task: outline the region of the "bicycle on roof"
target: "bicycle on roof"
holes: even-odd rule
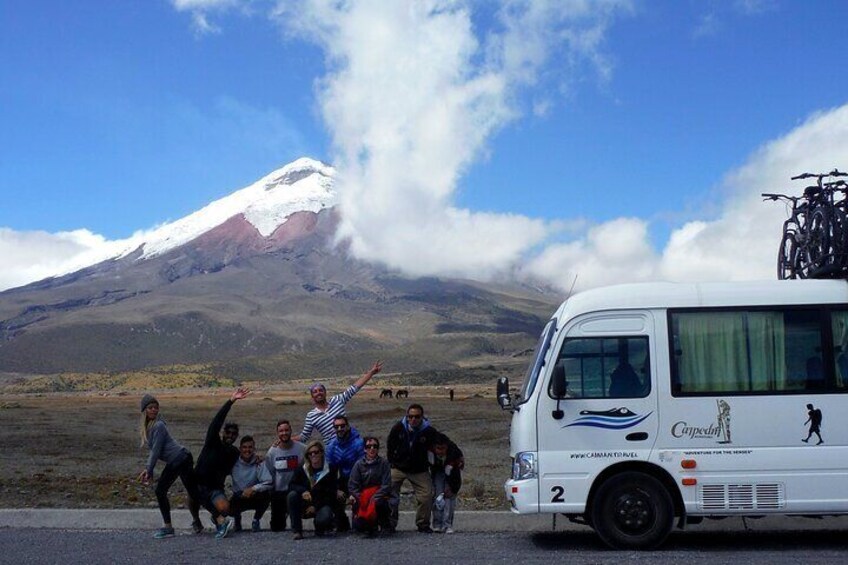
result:
[[[765,200],[784,200],[790,208],[789,218],[784,222],[777,260],[778,279],[833,278],[848,278],[848,200],[848,182],[837,177],[848,177],[848,174],[835,169],[828,173],[805,173],[792,177],[792,180],[815,178],[817,183],[806,187],[800,197],[776,193],[761,193]]]

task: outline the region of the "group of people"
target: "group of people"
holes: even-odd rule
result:
[[[262,517],[270,507],[270,530],[285,531],[288,522],[296,540],[303,539],[303,519],[313,519],[315,535],[322,536],[331,531],[343,532],[352,529],[369,536],[394,533],[397,526],[400,491],[405,480],[412,485],[416,503],[415,525],[420,533],[452,533],[454,514],[464,461],[462,451],[446,436],[431,426],[420,404],[411,404],[388,434],[385,457],[380,455],[381,442],[375,435],[361,436],[345,414],[346,403],[383,367],[379,361],[346,390],[328,399],[325,385],[316,382],[309,389],[314,406],[306,416],[301,434],[294,436],[290,420],[280,419],[276,425],[276,439],[263,458],[256,453],[256,442],[250,434],[239,437],[239,425],[225,420],[233,404],[249,395],[249,389],[239,387],[213,418],[196,464],[190,451],[173,439],[159,412],[159,402],[149,393],[141,399],[141,445],[150,448],[146,466],[138,477],[145,485],[151,483],[157,460],[166,463],[154,490],[164,524],[153,536],[158,539],[175,536],[167,493],[178,477],[187,491],[193,531],[202,533],[201,505],[212,515],[218,540],[242,529],[241,513],[253,510],[251,529],[260,532]],[[231,496],[225,495],[226,476],[231,476]]]

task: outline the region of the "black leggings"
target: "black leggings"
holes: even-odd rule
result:
[[[190,452],[186,458],[184,458],[178,465],[167,464],[162,472],[156,487],[155,492],[159,507],[164,523],[171,524],[171,509],[167,494],[170,488],[179,476],[187,492],[190,499],[197,500],[197,490],[193,467],[193,458]]]

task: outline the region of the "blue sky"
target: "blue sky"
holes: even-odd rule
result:
[[[728,226],[761,188],[792,188],[787,178],[801,167],[848,168],[842,108],[847,99],[846,47],[837,39],[839,22],[848,21],[848,5],[838,1],[735,0],[499,2],[493,0],[416,2],[417,10],[388,9],[390,3],[364,0],[348,11],[323,0],[152,0],[140,2],[32,0],[0,2],[0,244],[9,272],[0,289],[43,275],[58,265],[49,253],[51,237],[77,229],[80,248],[118,239],[187,214],[301,156],[315,157],[350,173],[347,234],[362,257],[381,260],[411,274],[492,275],[519,270],[558,284],[579,271],[586,287],[624,279],[756,278],[770,275],[782,210],[741,214],[739,223],[768,223],[770,229],[754,233],[728,231]],[[421,90],[467,96],[443,112],[445,127],[422,137],[405,120],[414,113],[428,124],[437,96],[393,106],[407,92],[398,86],[422,74]],[[396,234],[402,246],[383,248],[388,218],[376,215],[374,202],[397,202]],[[715,258],[742,236],[764,242],[736,264]],[[449,217],[444,237],[422,261],[413,231],[431,235]],[[503,253],[482,254],[473,241],[502,242]],[[397,163],[386,187],[375,186],[387,161]],[[444,167],[451,175],[429,187],[429,172]],[[450,142],[460,154],[445,165],[443,144]],[[385,94],[386,116],[361,102],[363,96],[377,105]],[[395,37],[373,39],[382,26],[403,31]],[[390,131],[394,144],[413,148],[406,153],[375,137]],[[468,247],[469,253],[443,262],[448,249]],[[520,69],[504,63],[513,54],[526,62]],[[787,145],[797,149],[791,158],[777,159]],[[425,55],[416,41],[435,43]],[[524,26],[510,35],[508,21]],[[373,224],[385,226],[383,232],[367,233]]]

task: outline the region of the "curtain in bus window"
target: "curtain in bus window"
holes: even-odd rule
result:
[[[844,388],[848,377],[848,312],[843,311],[832,312],[832,328],[836,373],[836,386],[839,388]]]
[[[779,389],[785,385],[786,379],[784,344],[784,327],[782,315],[774,312],[716,312],[712,313],[691,313],[675,315],[677,326],[678,362],[680,393],[726,392],[735,392]]]
[[[766,391],[785,390],[787,386],[787,378],[785,358],[785,336],[786,332],[782,313],[772,312],[748,312],[747,317],[749,354],[750,358],[750,390],[759,391]]]
[[[742,319],[741,314],[729,312],[720,313],[686,314],[679,315],[678,324],[680,355],[679,362],[681,393],[738,390],[742,383],[741,376],[747,373],[747,364]]]

